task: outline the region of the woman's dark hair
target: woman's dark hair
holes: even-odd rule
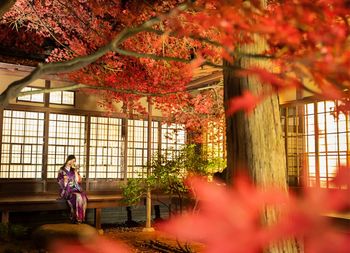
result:
[[[75,159],[77,158],[73,155],[68,155],[65,161],[65,162],[61,168],[62,169],[64,169],[66,166],[68,161],[73,160],[71,159]]]

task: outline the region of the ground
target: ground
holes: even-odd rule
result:
[[[181,247],[175,238],[158,231],[152,232],[143,232],[141,227],[131,228],[116,226],[104,229],[104,237],[114,241],[121,241],[128,245],[131,248],[132,252],[143,253],[149,253],[166,252],[179,253],[200,252],[204,251],[204,245],[199,243],[190,243],[180,242]],[[14,240],[5,242],[0,240],[0,253],[47,253],[43,250],[37,250],[34,245],[34,242],[28,238],[24,238],[21,240]]]
[[[134,252],[143,252],[147,253],[156,252],[200,252],[204,251],[204,245],[199,243],[194,243],[178,242],[175,237],[170,236],[158,231],[152,232],[143,232],[141,228],[111,228],[105,230],[105,236],[112,239],[117,240],[123,241],[135,250]],[[188,251],[185,250],[186,246],[188,246]]]

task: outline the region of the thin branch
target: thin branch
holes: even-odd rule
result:
[[[171,36],[178,38],[189,38],[197,41],[204,42],[213,46],[225,49],[231,56],[246,57],[250,58],[269,59],[273,59],[276,58],[272,55],[258,54],[254,54],[242,53],[234,52],[227,47],[221,43],[217,41],[211,40],[208,38],[203,37],[196,35],[181,35],[176,32],[169,32],[171,33],[167,33],[170,37]],[[158,35],[162,35],[166,34],[166,32],[164,31],[151,28],[150,28],[145,31],[154,33]]]
[[[49,33],[54,40],[62,46],[70,51],[71,53],[76,54],[70,47],[68,47],[65,45],[58,39],[56,37],[49,27],[42,21],[37,12],[35,8],[32,3],[29,3],[30,6],[33,11],[39,22]]]
[[[73,59],[64,62],[48,63],[44,64],[40,63],[30,74],[23,78],[19,80],[12,82],[7,88],[0,96],[0,103],[4,105],[8,103],[9,99],[17,96],[24,87],[36,80],[45,75],[62,73],[67,72],[71,72],[82,68],[94,62],[101,57],[110,51],[116,51],[117,47],[123,42],[130,37],[145,30],[146,29],[162,21],[158,16],[147,21],[138,27],[125,29],[118,34],[111,42],[104,46],[100,48],[94,53],[90,55],[77,57]],[[188,8],[188,4],[181,4],[176,8],[165,14],[169,16],[180,11],[182,11]]]
[[[320,96],[325,96],[320,93],[308,87],[304,84],[303,83],[301,87],[303,87],[301,88],[308,92],[315,95]]]
[[[186,63],[190,63],[192,61],[189,59],[179,58],[177,57],[161,56],[153,54],[141,53],[140,53],[133,51],[129,51],[118,48],[115,51],[122,55],[135,57],[138,58],[150,58],[155,60],[174,61]]]
[[[153,54],[141,53],[140,53],[133,51],[128,51],[123,49],[117,48],[115,51],[122,55],[135,57],[138,58],[150,58],[156,60],[174,61],[186,63],[190,63],[193,61],[189,59],[166,56],[161,56]],[[233,68],[233,67],[216,64],[212,62],[208,61],[204,61],[200,66],[210,66],[221,69],[237,70],[237,67]]]
[[[65,4],[58,0],[57,2],[62,6],[66,8],[70,11],[70,13],[74,15],[74,17],[78,19],[86,28],[90,29],[99,36],[104,38],[105,40],[106,38],[106,36],[105,35],[100,33],[100,32],[93,28],[92,28],[91,24],[87,24],[75,11],[72,7]]]

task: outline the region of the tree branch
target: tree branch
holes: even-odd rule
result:
[[[102,90],[110,91],[118,93],[131,94],[143,96],[154,96],[159,97],[186,92],[184,91],[178,91],[162,93],[153,93],[141,92],[133,90],[119,89],[113,87],[107,86],[97,86],[82,84],[73,84],[75,85],[64,86],[55,88],[41,89],[28,91],[20,92],[17,97],[36,94],[49,93],[60,91],[69,91],[81,89],[85,89]],[[213,89],[216,87],[222,87],[222,85],[218,84],[214,84],[216,85],[208,86],[199,89],[197,90],[203,91],[201,90]],[[193,89],[189,90],[186,91],[193,91]]]
[[[8,103],[10,99],[17,96],[23,88],[27,86],[27,85],[45,75],[61,73],[70,72],[80,69],[94,62],[101,57],[110,51],[116,51],[116,50],[120,44],[130,37],[149,28],[163,20],[159,17],[155,17],[147,21],[138,27],[125,29],[118,34],[110,43],[104,46],[99,49],[94,53],[90,55],[77,57],[77,58],[63,62],[50,63],[44,64],[40,63],[29,75],[19,80],[12,82],[7,88],[0,96],[0,103],[4,105]],[[170,16],[175,13],[188,9],[188,4],[186,3],[180,5],[163,16]]]
[[[81,89],[86,89],[101,90],[110,91],[118,93],[131,94],[143,96],[156,96],[158,97],[185,92],[183,91],[178,91],[162,93],[153,93],[141,92],[133,90],[119,89],[113,87],[107,86],[97,86],[82,84],[76,84],[74,85],[66,86],[55,88],[43,89],[21,92],[18,95],[18,97],[27,95],[38,94],[55,92],[60,91],[69,91]]]
[[[181,58],[165,56],[161,56],[153,54],[141,53],[140,53],[133,51],[129,51],[118,48],[115,51],[122,55],[135,57],[138,58],[149,58],[157,60],[174,61],[186,63],[191,63],[192,60]],[[206,66],[204,65],[210,66],[221,69],[226,69],[237,70],[237,68],[233,68],[228,66],[219,65],[209,61],[205,61],[199,66]]]
[[[221,43],[217,41],[211,40],[208,38],[203,37],[196,35],[188,35],[182,36],[175,32],[171,32],[167,35],[172,36],[178,38],[189,38],[198,41],[206,43],[212,45],[216,47],[222,48],[232,56],[245,57],[252,58],[271,59],[276,58],[272,55],[258,54],[254,54],[244,53],[234,52],[227,47],[225,46]],[[150,28],[145,31],[154,33],[158,35],[163,35],[167,33],[164,31],[151,28]]]
[[[16,3],[16,0],[3,0],[1,1],[0,2],[0,20],[6,12]]]
[[[31,8],[38,20],[40,24],[41,25],[46,29],[51,36],[57,43],[71,52],[71,53],[76,54],[70,47],[68,47],[65,45],[57,38],[56,37],[54,33],[43,21],[39,16],[33,4],[34,3],[29,3],[29,4]]]
[[[174,61],[186,63],[190,63],[191,61],[192,60],[182,58],[165,56],[161,56],[153,54],[141,53],[140,53],[133,51],[129,51],[118,48],[115,51],[122,55],[135,57],[138,58],[150,58],[156,60]]]

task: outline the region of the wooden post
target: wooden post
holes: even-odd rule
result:
[[[147,146],[147,177],[150,175],[151,171],[151,167],[152,147],[152,101],[150,96],[148,99],[148,125]],[[147,190],[146,199],[146,225],[144,229],[144,231],[150,232],[155,230],[151,227],[151,213],[152,209],[151,196],[151,190],[148,186]]]
[[[101,208],[95,208],[94,211],[94,224],[96,229],[99,230],[101,229]]]
[[[1,219],[1,223],[4,224],[8,224],[9,222],[9,211],[7,210],[3,210],[2,212]]]
[[[45,110],[44,123],[44,140],[43,147],[42,166],[42,176],[43,188],[43,192],[47,192],[47,180],[48,160],[48,152],[49,132],[49,120],[50,114],[48,110]],[[50,95],[51,94],[48,93],[44,94],[44,106],[45,108],[49,108],[50,99]],[[51,83],[49,80],[45,80],[45,89],[49,89],[51,87]]]
[[[126,182],[128,178],[128,110],[127,105],[128,104],[124,103],[123,108],[123,113],[125,114],[122,119],[122,140],[124,141],[123,144],[123,176],[122,174],[124,182]]]
[[[91,127],[91,116],[86,116],[85,120],[86,124],[85,123],[86,144],[86,149],[85,168],[85,191],[89,191],[90,183],[89,177],[90,163],[90,145]]]
[[[162,220],[161,215],[160,209],[160,205],[154,205],[155,216],[155,220]]]

